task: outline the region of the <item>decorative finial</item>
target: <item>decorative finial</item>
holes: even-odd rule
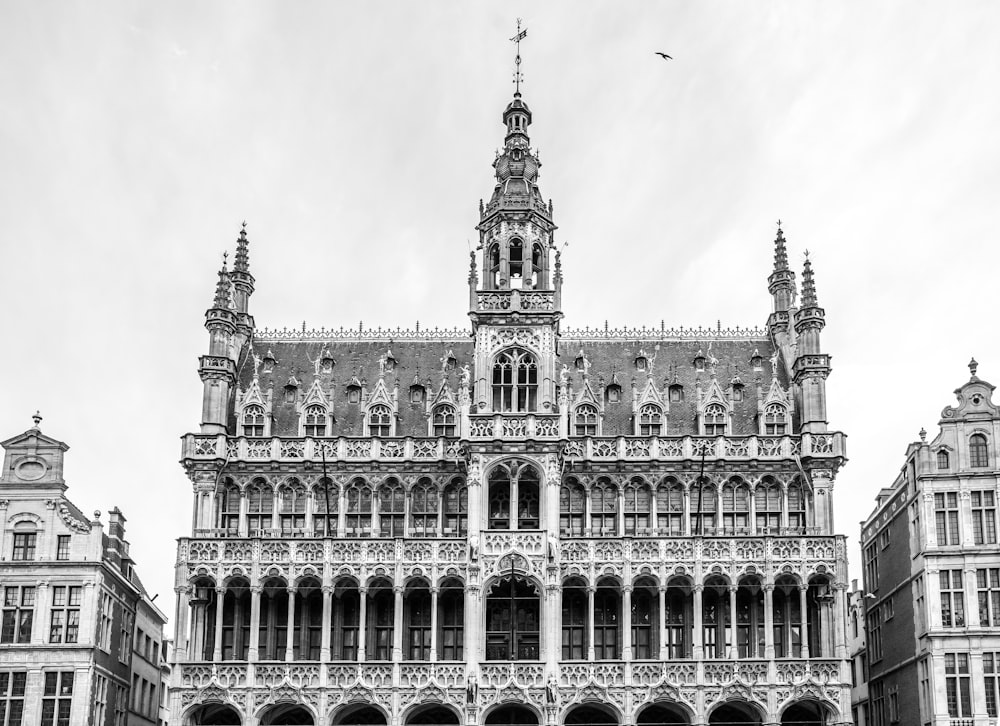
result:
[[[218,273],[218,277],[213,304],[213,308],[218,309],[228,309],[230,296],[230,283],[229,274],[227,268],[227,253],[223,253],[223,263],[222,267]]]
[[[513,83],[515,83],[515,97],[520,97],[520,92],[519,88],[520,82],[524,79],[520,69],[521,62],[520,49],[520,41],[525,38],[527,33],[526,29],[521,30],[522,18],[516,18],[516,26],[517,32],[515,36],[510,39],[516,46],[515,66]]]
[[[38,431],[40,423],[43,419],[38,410],[37,409],[35,413],[32,417],[34,424],[33,428]]]
[[[246,230],[247,224],[244,220],[237,242],[236,254],[234,261],[234,271],[239,272],[249,272],[248,240]]]
[[[774,244],[775,245],[774,258],[774,272],[788,270],[788,262],[786,246],[779,219],[777,232]]]
[[[926,429],[922,427],[920,431],[919,432],[919,436],[922,443],[926,443],[926,439],[927,433]]]
[[[817,307],[817,298],[811,263],[808,254],[806,250],[803,270],[802,287],[802,307]]]
[[[969,363],[968,366],[970,370],[972,378],[975,378],[977,374],[978,364],[976,360],[972,358]]]

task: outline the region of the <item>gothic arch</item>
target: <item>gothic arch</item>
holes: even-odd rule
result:
[[[659,699],[643,704],[637,709],[634,723],[638,726],[663,726],[686,725],[691,724],[694,714],[690,707],[678,701],[663,699]]]
[[[817,698],[803,697],[805,698],[794,698],[779,709],[779,720],[782,725],[787,724],[791,726],[826,726],[835,722],[839,714],[837,709],[828,702]]]
[[[527,726],[535,726],[544,723],[544,717],[533,703],[499,703],[485,710],[483,723],[487,726],[498,725],[496,726],[515,724]],[[504,716],[509,717],[504,720]]]
[[[231,703],[213,701],[213,702],[193,704],[182,716],[182,723],[186,726],[241,726],[244,722],[243,716],[238,707]]]
[[[389,715],[380,705],[366,702],[347,703],[335,711],[331,720],[332,726],[384,726],[389,723]]]
[[[708,718],[707,723],[711,726],[726,726],[738,724],[745,724],[749,726],[762,726],[766,715],[760,705],[738,698],[730,698],[722,701],[712,706],[706,715]]]
[[[401,717],[401,722],[406,726],[458,726],[462,721],[462,716],[454,706],[436,701],[415,704],[404,711]]]
[[[610,703],[585,700],[581,703],[571,705],[565,710],[560,721],[566,726],[616,726],[622,723],[622,716],[616,707]]]
[[[278,702],[263,706],[259,712],[258,723],[262,726],[315,726],[317,719],[316,715],[310,707],[300,702]]]

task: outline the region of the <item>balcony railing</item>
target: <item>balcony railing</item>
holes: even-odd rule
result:
[[[499,439],[522,438],[559,439],[559,417],[530,414],[472,414],[470,418],[469,439]]]
[[[491,312],[556,312],[556,293],[552,291],[516,290],[505,291],[481,291],[476,293],[476,311]]]
[[[216,459],[289,462],[302,461],[361,461],[370,460],[411,461],[426,461],[455,460],[464,456],[457,438],[429,437],[375,438],[336,437],[319,439],[278,437],[264,438],[229,437],[223,434],[211,436],[188,434],[183,437],[182,457],[191,460],[211,460]]]

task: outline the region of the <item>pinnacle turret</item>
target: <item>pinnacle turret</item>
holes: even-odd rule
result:
[[[229,274],[227,267],[227,254],[223,254],[223,264],[218,273],[218,278],[213,303],[213,309],[229,310],[230,306],[231,297],[230,288],[231,284]]]
[[[818,306],[814,279],[812,270],[812,266],[808,256],[808,251],[806,255],[803,270],[802,293],[802,308]]]
[[[246,230],[246,223],[244,220],[238,239],[233,271],[238,272],[249,273],[249,265],[248,240]]]
[[[774,256],[774,272],[784,271],[788,270],[788,260],[786,247],[782,229],[779,222],[777,233],[774,243],[775,247]]]

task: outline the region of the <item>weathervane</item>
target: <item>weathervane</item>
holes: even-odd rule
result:
[[[521,29],[521,18],[516,19],[517,27],[517,34],[509,40],[516,44],[515,69],[514,73],[515,95],[520,95],[519,86],[520,82],[523,78],[520,69],[521,62],[520,49],[520,41],[526,37],[527,31]]]

